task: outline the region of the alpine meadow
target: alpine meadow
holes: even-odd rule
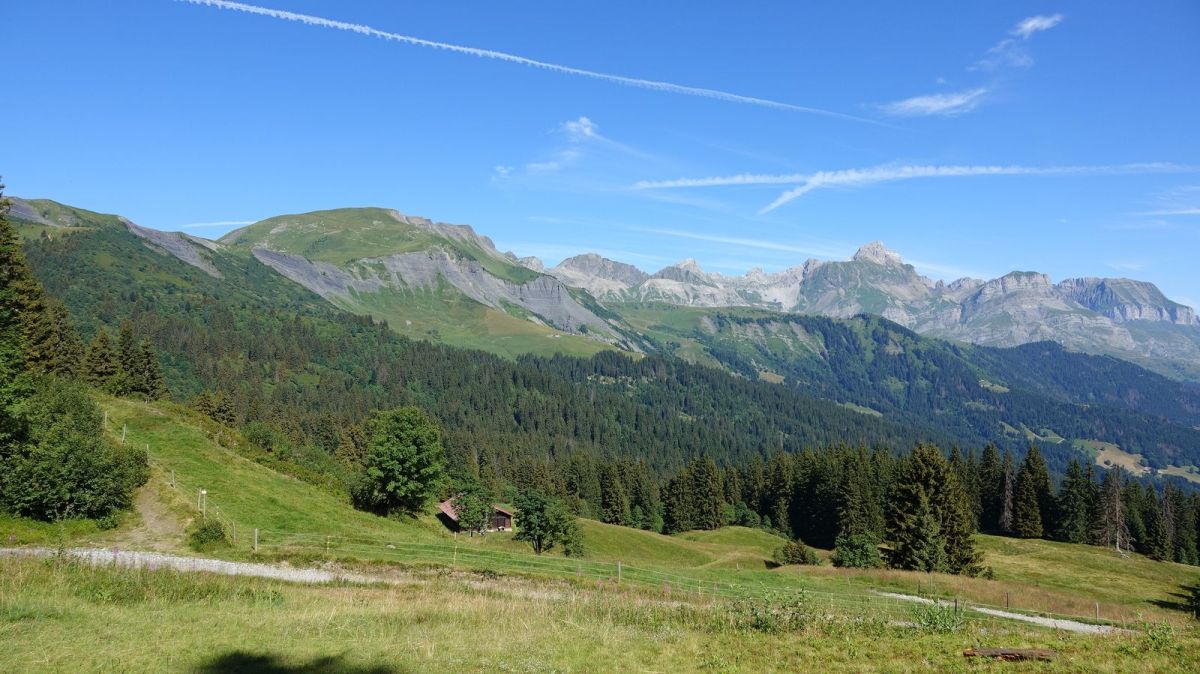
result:
[[[1200,100],[1180,94],[1200,88],[1200,8],[1172,0],[1122,7],[1079,2],[982,6],[832,4],[581,5],[159,0],[116,7],[55,1],[6,5],[0,53],[10,93],[0,123],[0,493],[0,670],[7,672],[901,672],[934,671],[1191,672],[1200,669],[1200,331],[1194,258],[1200,248]]]

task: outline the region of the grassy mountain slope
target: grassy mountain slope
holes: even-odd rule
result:
[[[163,572],[96,570],[78,565],[0,559],[0,665],[6,671],[136,669],[218,671],[234,668],[317,667],[317,671],[345,671],[386,665],[421,671],[586,669],[603,671],[652,668],[766,671],[804,669],[860,671],[959,667],[965,646],[1052,647],[1061,654],[1050,670],[1186,671],[1195,666],[1196,633],[1178,605],[1185,587],[1195,582],[1194,569],[1085,546],[979,536],[979,543],[996,580],[882,570],[840,570],[828,566],[767,569],[760,562],[780,539],[763,532],[736,527],[669,537],[584,521],[585,544],[591,549],[582,578],[546,569],[558,557],[537,558],[501,535],[459,539],[455,558],[435,553],[453,543],[431,518],[399,522],[362,514],[318,488],[258,465],[213,441],[214,427],[170,405],[105,400],[111,434],[149,445],[155,474],[148,488],[174,493],[181,516],[194,514],[194,504],[162,483],[172,474],[186,493],[196,484],[209,484],[209,506],[228,516],[299,533],[311,527],[362,533],[370,548],[335,544],[327,554],[319,536],[305,546],[265,552],[264,558],[361,570],[391,578],[394,585],[305,587],[270,581]],[[915,592],[918,582],[925,594],[1053,614],[1090,616],[1100,601],[1102,619],[1172,621],[1171,636],[1111,636],[1074,635],[972,614],[963,630],[944,634],[915,627],[910,605],[880,599],[872,590]],[[708,593],[808,590],[804,610],[810,617],[799,633],[750,630],[736,621],[752,615]],[[596,560],[623,560],[624,584],[594,574]],[[134,532],[123,530],[75,541],[126,544]],[[224,557],[254,557],[245,536]],[[508,630],[501,639],[463,638],[463,634],[489,633],[499,626]],[[145,649],[144,634],[156,633],[156,648]],[[380,561],[403,561],[398,569]]]

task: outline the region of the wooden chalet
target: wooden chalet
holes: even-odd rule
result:
[[[488,531],[511,531],[513,527],[513,513],[497,505],[493,504],[492,509],[493,510],[492,517],[489,524]],[[440,503],[438,507],[441,515],[456,527],[458,527],[459,518],[454,506],[454,499],[453,497]]]

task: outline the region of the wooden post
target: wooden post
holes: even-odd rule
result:
[[[175,471],[176,470],[172,469],[171,474],[171,486],[172,488],[176,488],[177,484],[176,483],[176,476]]]
[[[1006,596],[1006,609],[1010,609],[1010,594],[1007,590],[1005,594]]]
[[[457,563],[457,543],[455,543],[454,549],[453,553],[452,568],[456,567]]]
[[[1096,620],[1100,620],[1100,610],[1099,603],[1095,601],[1095,618]]]
[[[259,547],[259,529],[255,527],[254,531],[253,548],[254,552],[258,553]]]
[[[620,561],[617,561],[617,581],[619,585],[622,578],[622,565]]]
[[[121,445],[124,446],[126,442],[127,424],[123,426],[121,440]]]
[[[956,596],[954,599],[954,615],[957,616],[959,611],[958,603],[958,599]]]
[[[328,554],[330,550],[330,536],[327,535],[325,538],[325,542],[326,554]]]

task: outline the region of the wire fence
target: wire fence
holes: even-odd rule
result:
[[[1091,615],[1060,613],[985,602],[932,593],[918,584],[917,595],[898,592],[893,588],[865,588],[848,585],[845,591],[834,592],[787,581],[761,582],[712,578],[712,572],[668,571],[623,563],[539,555],[484,548],[476,543],[423,543],[339,533],[300,532],[240,526],[209,499],[205,488],[182,483],[171,468],[159,464],[168,485],[190,503],[202,517],[218,520],[229,534],[233,546],[240,550],[283,557],[299,554],[393,562],[417,566],[430,566],[464,571],[526,575],[574,580],[587,586],[633,590],[668,600],[707,601],[760,600],[801,593],[808,604],[833,614],[907,622],[919,606],[932,604],[953,609],[956,614],[970,613],[972,621],[1012,625],[1012,618],[996,613],[1127,629],[1132,621],[1105,619],[1097,602]]]

